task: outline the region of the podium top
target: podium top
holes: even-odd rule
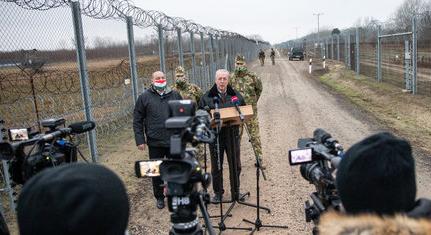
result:
[[[227,108],[223,108],[219,109],[220,115],[220,117],[222,121],[222,126],[233,125],[240,125],[241,123],[240,116],[238,112],[235,107],[229,107]],[[252,118],[254,113],[253,110],[252,105],[248,105],[244,106],[239,106],[240,110],[244,117],[244,122],[245,122]],[[211,122],[211,126],[213,127],[215,126],[214,119],[212,119]],[[213,108],[211,111],[211,115],[214,116],[214,114],[215,110]]]

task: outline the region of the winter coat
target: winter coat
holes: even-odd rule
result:
[[[178,92],[170,90],[161,95],[152,87],[145,90],[139,97],[135,105],[133,120],[133,129],[134,129],[136,145],[146,144],[153,147],[170,147],[170,132],[165,127],[165,122],[169,117],[169,110],[168,101],[175,100],[181,100],[182,98]]]
[[[246,105],[246,104],[242,95],[237,91],[232,88],[232,86],[228,85],[227,87],[226,96],[221,98],[218,91],[215,83],[212,88],[204,94],[200,100],[199,105],[198,104],[199,109],[205,109],[206,106],[210,108],[211,109],[215,109],[214,101],[214,97],[219,96],[220,100],[219,108],[235,107],[233,106],[235,105],[231,102],[231,98],[236,95],[240,103],[240,106]]]

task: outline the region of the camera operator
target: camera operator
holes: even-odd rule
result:
[[[234,107],[234,105],[231,101],[231,97],[238,97],[240,105],[245,105],[245,101],[239,92],[233,89],[231,85],[229,85],[229,71],[224,69],[216,70],[215,79],[215,83],[210,90],[206,92],[199,102],[199,109],[215,109],[214,97],[219,101],[219,108]],[[219,147],[221,166],[223,166],[223,158],[225,150],[226,153],[230,169],[233,169],[233,158],[235,158],[237,163],[237,176],[230,175],[230,183],[231,187],[236,187],[235,192],[239,193],[239,177],[241,169],[240,156],[240,149],[239,126],[233,126],[231,127],[222,127],[219,134]],[[212,144],[210,144],[211,166],[211,170],[213,182],[213,187],[215,194],[212,201],[216,203],[222,200],[222,196],[224,192],[221,172],[218,168],[218,162],[216,141]],[[229,135],[232,130],[234,136]],[[234,181],[238,182],[238,185],[235,185]],[[238,177],[235,180],[234,177]]]
[[[143,151],[148,144],[149,156],[150,159],[159,159],[169,157],[170,151],[170,133],[165,127],[165,122],[169,117],[169,110],[168,101],[173,100],[181,100],[182,98],[179,93],[168,88],[164,72],[157,71],[152,74],[152,83],[151,87],[145,90],[139,97],[135,105],[134,113],[133,126],[136,144],[139,150]],[[160,177],[154,177],[152,180],[154,196],[157,200],[157,208],[163,209],[165,205],[163,190],[163,182]]]
[[[430,234],[431,228],[431,201],[426,199],[415,200],[416,194],[415,164],[410,144],[405,140],[396,137],[389,133],[379,133],[369,137],[352,146],[345,154],[339,165],[336,176],[336,184],[345,213],[328,212],[320,217],[319,233],[323,235],[328,234]]]
[[[25,185],[18,199],[17,216],[20,235],[93,235],[97,234],[112,235],[125,235],[127,229],[129,214],[129,204],[128,197],[125,186],[117,175],[105,167],[95,164],[73,163],[54,168],[50,168],[45,170],[31,178]]]

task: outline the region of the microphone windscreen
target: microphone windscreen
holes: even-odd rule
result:
[[[231,98],[231,102],[235,104],[239,104],[239,100],[237,96],[232,96]]]
[[[219,98],[220,99],[218,96],[214,96],[213,99],[214,104],[219,104],[220,102]]]
[[[82,121],[84,122],[80,122],[74,123],[68,126],[72,129],[72,134],[79,134],[93,130],[96,126],[95,122],[91,121]]]
[[[329,133],[324,130],[320,128],[319,128],[315,130],[313,134],[315,140],[321,143],[325,142],[327,139],[332,137]]]

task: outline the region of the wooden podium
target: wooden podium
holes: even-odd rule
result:
[[[241,124],[240,116],[238,112],[235,107],[229,107],[227,108],[223,108],[219,109],[220,114],[220,118],[222,122],[222,127],[229,125],[232,126]],[[239,106],[240,110],[244,117],[244,122],[245,122],[252,118],[254,113],[253,110],[252,105],[248,105],[244,106]],[[215,123],[213,118],[211,121],[211,127],[215,128]],[[211,116],[214,117],[214,115],[215,109],[211,110]]]

